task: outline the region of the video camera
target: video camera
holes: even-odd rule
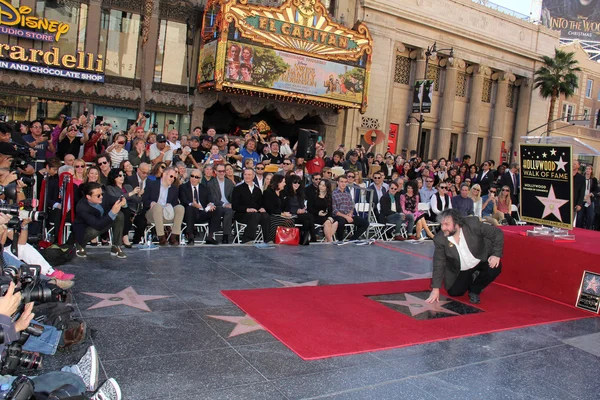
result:
[[[11,170],[15,170],[18,168],[22,169],[26,169],[28,165],[34,165],[36,161],[31,155],[29,146],[23,145],[17,143],[11,142],[11,144],[15,146],[17,153],[13,158],[11,166]]]

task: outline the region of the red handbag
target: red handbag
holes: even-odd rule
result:
[[[291,245],[295,246],[299,245],[300,239],[300,230],[295,227],[290,227],[278,226],[276,230],[275,239],[275,244]]]

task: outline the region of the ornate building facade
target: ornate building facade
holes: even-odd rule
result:
[[[559,34],[542,26],[526,22],[467,0],[365,0],[356,4],[353,15],[351,5],[340,4],[340,9],[347,12],[346,20],[362,20],[370,29],[374,42],[372,76],[369,92],[369,106],[364,116],[353,110],[344,111],[335,142],[353,146],[365,142],[365,134],[375,128],[387,133],[397,131],[396,141],[389,141],[389,151],[398,154],[402,149],[415,150],[426,158],[455,158],[469,153],[477,163],[489,158],[497,161],[515,159],[518,139],[531,129],[545,123],[549,101],[541,99],[533,87],[533,72],[540,67],[540,55],[552,55],[559,42]],[[431,113],[425,114],[421,132],[418,125],[419,113],[413,113],[413,94],[416,80],[433,79]],[[425,72],[426,50],[436,42],[438,49],[448,49],[429,57],[428,68]],[[379,152],[387,151],[388,140],[377,146]]]

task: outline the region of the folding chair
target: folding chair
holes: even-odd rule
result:
[[[198,224],[194,224],[194,236],[195,238],[197,232],[201,234],[202,239],[199,241],[194,240],[195,245],[196,244],[204,244],[206,241],[207,236],[208,238],[209,224],[207,223],[196,223]],[[185,234],[186,229],[187,231],[188,226],[184,223],[182,227],[182,231],[181,236],[182,238]],[[201,233],[204,232],[203,234]]]
[[[233,243],[236,243],[241,244],[241,239],[244,232],[247,227],[247,224],[244,224],[237,221],[235,221],[235,237]],[[264,242],[264,236],[263,232],[262,227],[261,225],[258,225],[257,230],[257,235],[254,241],[254,243],[260,243]]]
[[[431,216],[431,207],[429,203],[419,203],[418,206],[418,210],[428,214],[428,216]],[[434,233],[440,225],[439,223],[428,220],[427,221],[427,225],[433,232],[431,233]]]
[[[521,221],[521,219],[518,207],[514,204],[511,204],[511,214],[516,212],[517,218],[515,221],[517,225],[527,225],[527,222],[523,221]]]

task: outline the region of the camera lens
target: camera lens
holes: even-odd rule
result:
[[[19,361],[20,366],[26,369],[33,370],[39,369],[42,365],[42,361],[43,357],[41,354],[36,352],[22,351]]]

